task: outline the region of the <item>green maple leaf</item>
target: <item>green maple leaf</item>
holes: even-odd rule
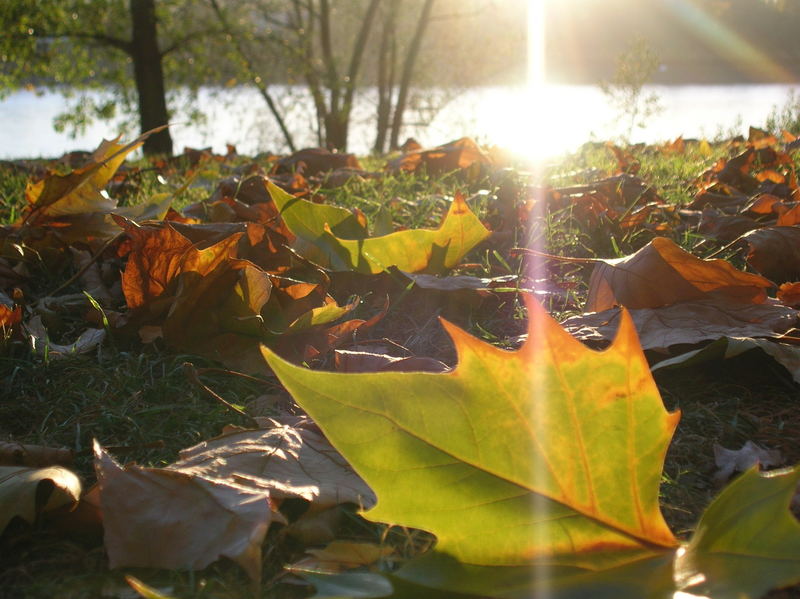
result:
[[[349,374],[316,372],[289,364],[264,349],[265,358],[295,399],[317,422],[333,444],[376,492],[379,503],[364,515],[372,520],[424,529],[438,537],[434,551],[412,561],[392,576],[412,585],[481,596],[524,598],[540,592],[545,596],[671,597],[677,589],[691,587],[687,580],[703,573],[702,558],[713,543],[691,548],[695,569],[685,566],[683,580],[673,576],[673,561],[679,546],[659,511],[658,493],[665,454],[680,414],[665,411],[628,314],[624,313],[616,341],[604,352],[591,351],[564,332],[537,304],[529,302],[529,340],[517,351],[498,350],[445,322],[458,351],[458,366],[449,373],[381,373]],[[786,546],[759,546],[761,555],[774,555],[800,566],[800,547]],[[786,537],[800,539],[800,526],[788,516]],[[710,515],[714,522],[726,516],[726,507]],[[786,584],[795,579],[772,580],[765,573],[760,580]],[[756,587],[746,587],[743,597],[756,596]],[[730,568],[723,575],[737,576]],[[737,547],[744,556],[748,547]]]
[[[316,204],[290,195],[273,184],[268,184],[269,192],[289,230],[298,237],[294,243],[295,249],[309,259],[325,267],[340,271],[351,270],[367,274],[377,274],[393,266],[405,272],[440,273],[457,265],[462,257],[490,234],[460,196],[456,196],[439,229],[420,229],[399,231],[376,237],[367,237],[366,231],[350,211],[332,206]]]

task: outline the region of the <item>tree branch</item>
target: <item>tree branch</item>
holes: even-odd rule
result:
[[[218,19],[226,32],[231,38],[235,48],[248,72],[253,78],[254,83],[267,104],[277,123],[291,152],[295,152],[296,150],[293,139],[278,108],[261,77],[257,75],[253,64],[229,24],[221,9],[217,0],[209,0],[210,3]]]
[[[40,33],[36,32],[33,37],[40,38],[49,38],[56,39],[60,38],[71,39],[86,39],[119,49],[128,54],[132,53],[132,45],[130,41],[104,34],[96,33],[86,33],[80,32]],[[31,37],[30,35],[16,34],[12,34],[12,39],[27,39]]]
[[[175,41],[166,48],[161,51],[160,55],[162,58],[170,53],[179,49],[184,45],[196,39],[202,38],[208,35],[224,34],[224,30],[215,28],[208,28],[206,29],[198,30],[190,33]]]

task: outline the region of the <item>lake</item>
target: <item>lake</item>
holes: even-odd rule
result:
[[[427,127],[409,127],[403,138],[412,135],[425,145],[437,145],[465,135],[537,156],[551,157],[576,148],[585,141],[618,138],[628,127],[615,121],[615,111],[598,87],[585,85],[547,85],[535,92],[524,87],[490,87],[428,94],[408,120],[431,122]],[[790,91],[800,88],[788,85],[695,86],[649,86],[646,91],[658,95],[663,111],[647,119],[645,128],[637,128],[631,137],[632,141],[656,142],[673,139],[678,136],[712,139],[720,136],[746,132],[749,125],[763,126],[771,110],[786,103]],[[197,148],[211,146],[216,152],[225,153],[225,143],[234,143],[241,154],[253,154],[263,151],[284,151],[281,139],[263,101],[256,91],[248,88],[234,88],[220,91],[202,90],[199,104],[208,116],[207,123],[199,125],[181,125],[181,115],[176,116],[173,130],[176,152],[187,146]],[[65,109],[65,100],[60,94],[19,91],[0,101],[0,158],[53,157],[74,149],[94,149],[101,139],[115,137],[121,130],[117,124],[95,123],[83,134],[73,139],[52,129],[53,118]],[[276,94],[287,109],[290,126],[297,131],[297,146],[317,145],[308,125],[314,121],[312,106],[301,88],[283,87]],[[368,153],[374,139],[374,91],[367,90],[358,98],[350,135],[351,151],[361,154]]]

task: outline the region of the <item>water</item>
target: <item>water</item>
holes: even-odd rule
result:
[[[426,127],[409,127],[402,137],[413,136],[424,145],[437,145],[465,135],[537,156],[553,156],[575,148],[585,141],[618,138],[627,127],[615,121],[615,112],[598,87],[581,85],[549,85],[535,93],[523,87],[490,87],[429,94],[427,107],[423,102],[409,117],[410,121],[430,121]],[[763,126],[771,110],[784,104],[793,85],[729,85],[725,86],[654,86],[647,89],[659,96],[663,111],[647,119],[645,127],[633,130],[632,141],[658,142],[673,139],[679,136],[712,139],[720,136],[746,132],[748,125]],[[172,131],[177,152],[185,146],[197,148],[211,146],[216,152],[225,153],[225,143],[234,143],[241,154],[254,154],[262,151],[285,152],[282,139],[261,98],[255,90],[236,88],[217,92],[205,90],[200,93],[200,107],[208,114],[208,122],[200,125],[181,124],[183,117],[177,114]],[[94,149],[101,139],[115,137],[122,129],[120,123],[95,123],[84,133],[73,139],[52,129],[53,118],[65,109],[65,99],[57,93],[36,94],[20,90],[0,102],[0,158],[53,157],[74,149]],[[313,108],[302,88],[285,87],[277,90],[278,101],[287,109],[289,126],[297,133],[297,146],[317,145],[311,126],[314,122]],[[374,140],[374,92],[367,91],[359,97],[353,117],[350,150],[360,154],[369,153]],[[540,124],[535,133],[531,133],[530,123],[533,119]]]

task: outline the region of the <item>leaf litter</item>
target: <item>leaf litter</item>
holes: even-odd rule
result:
[[[675,592],[723,597],[735,588],[755,597],[775,586],[796,583],[798,528],[788,509],[797,470],[778,471],[768,478],[748,470],[713,502],[688,540],[676,537],[662,516],[659,498],[663,460],[678,417],[665,411],[641,349],[660,372],[757,348],[796,372],[792,250],[772,251],[792,233],[797,186],[791,149],[754,129],[746,142],[730,141],[731,158],[720,158],[691,183],[695,197],[682,208],[662,199],[633,150],[609,146],[617,171],[588,182],[547,190],[543,197],[524,185],[469,197],[462,191],[486,185],[499,156],[466,138],[429,151],[413,146],[382,173],[364,171],[354,158],[312,151],[244,168],[182,214],[172,204],[188,185],[129,207],[110,199],[103,187],[122,184],[136,169],[113,176],[135,144],[103,143],[85,165],[65,175],[36,172],[27,191],[28,208],[19,221],[0,230],[3,351],[16,356],[25,334],[43,349],[39,360],[101,356],[107,343],[163,345],[167,351],[200,354],[239,370],[271,376],[258,348],[267,346],[270,363],[313,422],[292,402],[259,429],[236,429],[186,450],[168,467],[121,466],[98,444],[94,461],[100,485],[85,496],[99,498],[110,565],[202,569],[226,555],[256,580],[262,579],[262,547],[269,531],[283,528],[303,545],[333,543],[293,569],[321,591],[336,587],[347,596],[386,596],[386,592],[511,597],[527,595],[549,580],[563,596],[588,591],[615,596],[671,596]],[[392,229],[390,202],[370,221],[359,208],[342,208],[330,202],[354,186],[404,174],[450,178],[458,191],[440,201],[440,229]],[[433,551],[394,555],[383,545],[340,545],[341,504],[357,506],[371,520],[424,529],[437,537]],[[584,302],[573,291],[582,268],[549,253],[544,268],[527,277],[530,255],[515,253],[512,246],[533,243],[542,230],[537,196],[550,220],[581,232],[576,255],[594,265]],[[91,295],[88,303],[40,297],[29,273],[35,255],[40,266],[74,272],[58,291],[77,284]],[[533,291],[551,306],[582,311],[563,323],[579,340],[610,348],[599,355],[572,339],[528,298],[528,337],[519,334],[522,293]],[[708,234],[703,243],[722,252],[740,249],[754,273],[680,249],[671,239],[689,231]],[[164,177],[213,163],[220,173],[234,157],[191,151],[179,159],[152,164]],[[459,354],[455,360],[437,336],[437,315],[475,329],[510,354],[446,325]],[[765,545],[752,537],[777,510],[773,540]],[[695,151],[682,140],[661,149],[673,155]],[[529,403],[534,376],[549,392]],[[609,238],[631,250],[609,259]],[[81,318],[93,324],[91,339],[79,340]],[[531,579],[532,566],[550,570],[549,578]],[[758,498],[772,494],[772,510],[758,509]],[[741,552],[748,574],[726,555]],[[309,371],[279,360],[277,356],[315,367]],[[569,525],[548,517],[563,511]],[[305,506],[299,517],[291,506],[298,500]],[[349,412],[363,400],[371,410]],[[413,335],[402,328],[414,315]],[[483,254],[483,264],[463,262]],[[422,334],[436,343],[419,344]]]

